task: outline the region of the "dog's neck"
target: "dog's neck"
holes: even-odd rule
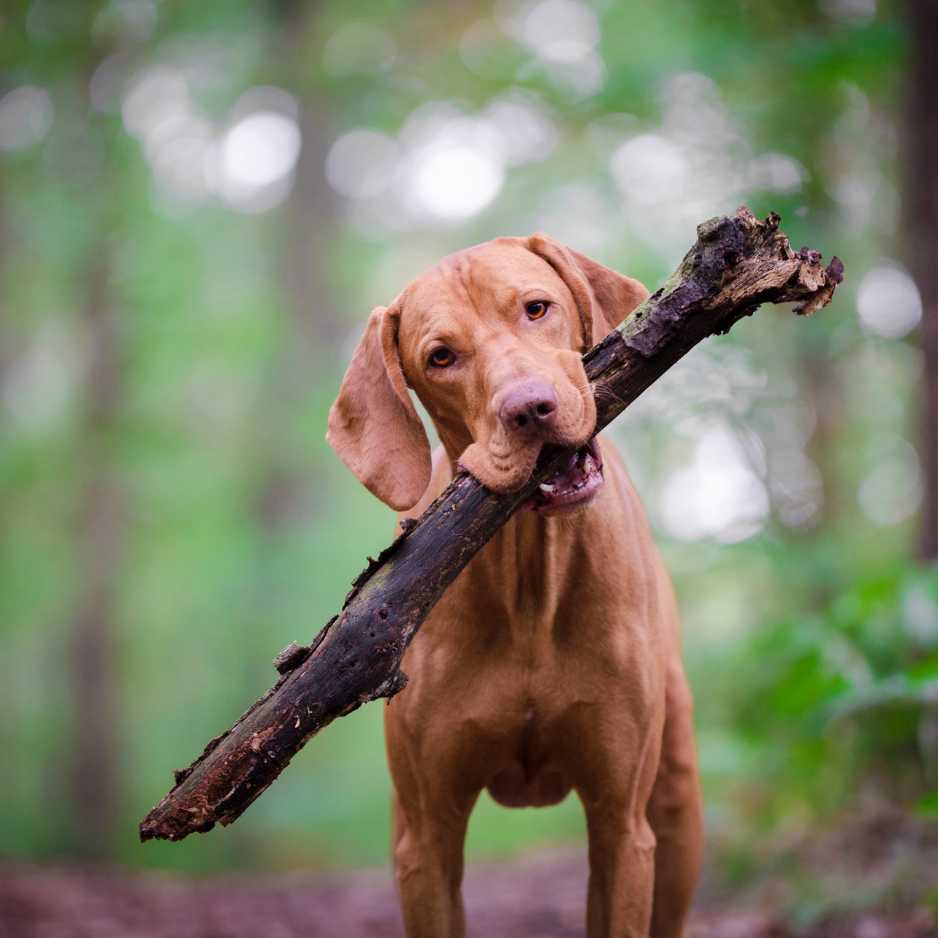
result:
[[[593,568],[601,561],[602,553],[595,549],[597,544],[615,544],[631,527],[634,519],[621,517],[620,502],[609,492],[601,491],[593,501],[568,513],[545,514],[529,508],[520,508],[497,532],[461,575],[477,596],[488,596],[503,602],[505,615],[515,622],[531,617],[548,623],[553,621],[562,607],[582,596],[582,583],[602,582],[601,571]],[[437,427],[449,467],[448,479],[458,471],[458,457],[463,447],[446,445],[451,438],[443,427]],[[611,488],[616,483],[609,477],[604,485]]]

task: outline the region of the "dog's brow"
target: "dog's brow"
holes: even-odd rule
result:
[[[516,287],[512,285],[502,286],[494,290],[494,297],[497,307],[501,309],[507,309],[517,304],[521,291]]]
[[[476,302],[476,289],[477,285],[474,281],[473,274],[473,265],[470,261],[469,257],[464,255],[458,258],[456,268],[456,272],[462,292],[466,300],[473,310],[478,315],[480,311]]]

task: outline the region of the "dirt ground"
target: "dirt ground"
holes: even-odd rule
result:
[[[164,875],[0,866],[0,938],[321,938],[399,938],[401,932],[390,874],[382,870],[329,875],[293,874],[274,877],[235,876],[201,879]],[[473,866],[467,874],[465,893],[470,935],[476,938],[572,938],[583,935],[585,861],[572,855],[552,855],[510,863]],[[726,908],[704,902],[695,912],[689,938],[937,938],[925,912],[887,918],[868,914],[852,920],[818,924],[806,931],[793,931],[769,914],[753,909]]]

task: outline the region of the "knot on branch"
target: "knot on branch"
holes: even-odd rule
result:
[[[274,657],[273,664],[276,670],[282,675],[294,670],[307,659],[313,649],[307,645],[302,645],[295,642],[291,642]]]

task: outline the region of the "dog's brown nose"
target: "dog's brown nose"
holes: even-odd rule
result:
[[[508,430],[516,431],[535,432],[548,429],[555,423],[558,404],[556,392],[551,384],[542,380],[529,380],[514,385],[505,392],[498,410],[499,419]]]

